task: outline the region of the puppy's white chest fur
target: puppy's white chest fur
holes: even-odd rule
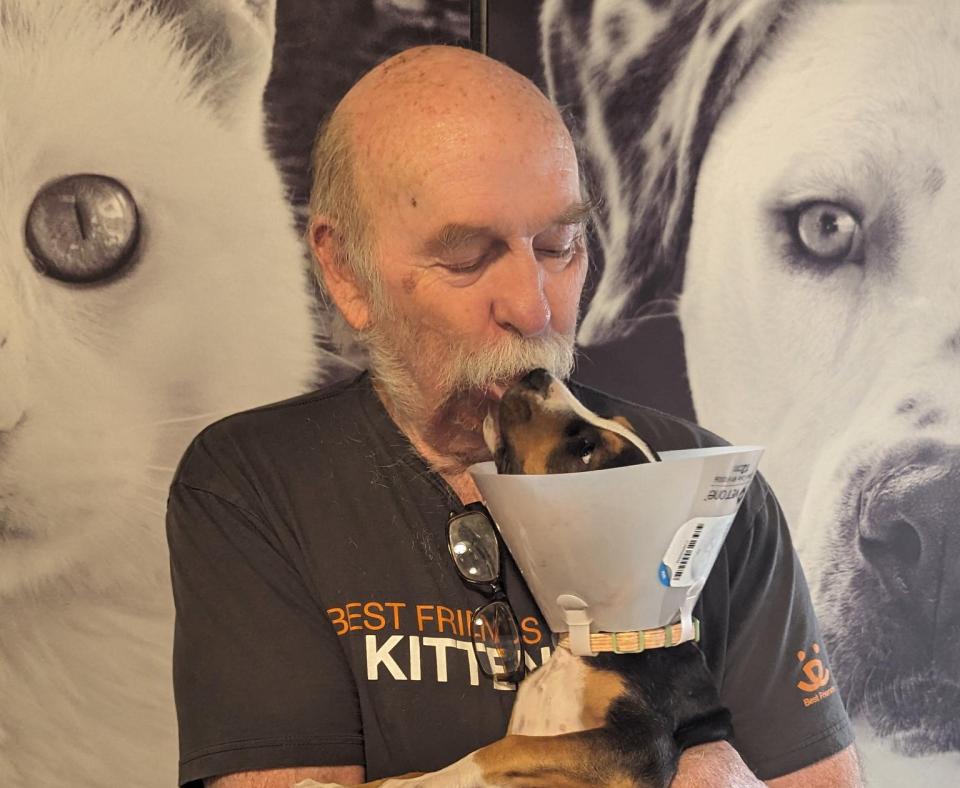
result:
[[[507,733],[526,735],[553,735],[583,730],[587,727],[583,721],[584,698],[587,669],[583,661],[564,648],[558,648],[547,662],[521,683]]]

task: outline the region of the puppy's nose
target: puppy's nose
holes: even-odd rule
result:
[[[956,570],[960,555],[960,531],[957,527],[960,516],[960,447],[935,443],[908,446],[889,456],[876,471],[862,491],[859,524],[859,549],[865,561],[894,601],[905,604],[911,615],[918,615],[927,626],[957,625],[960,611],[960,573]]]
[[[528,373],[520,382],[526,389],[534,391],[544,397],[547,396],[549,386],[552,380],[552,376],[545,369],[539,368]]]

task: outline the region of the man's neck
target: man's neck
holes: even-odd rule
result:
[[[468,461],[464,459],[462,453],[455,451],[445,452],[439,446],[477,445],[478,438],[482,446],[482,436],[479,430],[461,427],[456,424],[443,434],[442,440],[421,424],[427,418],[419,419],[404,418],[393,405],[385,391],[375,384],[374,389],[394,423],[408,439],[415,450],[434,471],[438,473],[457,495],[464,504],[480,500],[480,493],[467,469],[474,462],[487,457],[472,456]],[[425,414],[433,412],[425,409]],[[481,449],[479,453],[485,453],[485,449]]]
[[[470,503],[481,500],[481,495],[472,477],[467,470],[458,465],[451,465],[445,458],[441,458],[424,443],[408,434],[411,443],[417,452],[421,455],[431,468],[437,472],[458,496],[463,504]]]

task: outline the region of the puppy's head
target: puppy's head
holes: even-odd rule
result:
[[[564,384],[542,369],[537,369],[527,375],[507,390],[500,402],[496,413],[489,414],[484,423],[484,437],[493,456],[499,473],[516,474],[539,474],[568,473],[617,467],[660,460],[657,454],[634,433],[628,421],[621,417],[606,419],[592,412],[579,402]]]

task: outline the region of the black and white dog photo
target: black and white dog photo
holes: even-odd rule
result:
[[[603,269],[579,338],[587,346],[613,338],[623,321],[643,313],[644,305],[675,298],[697,419],[732,441],[765,443],[764,470],[784,504],[815,600],[836,676],[855,724],[867,774],[875,785],[950,784],[960,763],[960,527],[960,267],[956,259],[960,228],[960,5],[953,0],[569,0],[546,0],[541,15],[543,58],[550,95],[573,117],[590,177],[602,200],[597,229]]]

